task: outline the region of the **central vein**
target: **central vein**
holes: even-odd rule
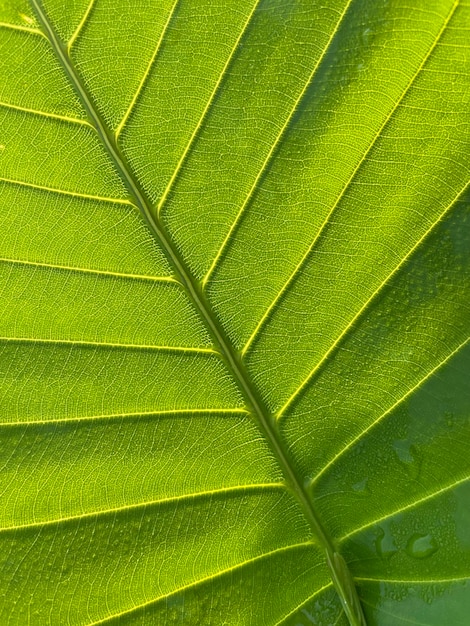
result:
[[[239,354],[233,347],[201,289],[201,287],[191,274],[179,252],[174,245],[161,220],[155,216],[151,202],[122,155],[113,134],[107,128],[89,95],[72,63],[67,49],[59,39],[48,18],[39,0],[32,0],[40,23],[53,49],[82,103],[92,124],[101,140],[109,156],[121,177],[133,202],[141,213],[150,231],[164,251],[172,267],[175,276],[185,289],[195,308],[204,322],[213,339],[215,346],[243,395],[248,408],[255,417],[259,427],[273,452],[283,472],[287,484],[298,501],[319,543],[324,551],[333,581],[344,610],[352,626],[366,626],[365,620],[355,586],[351,575],[343,558],[335,549],[331,540],[326,533],[314,509],[312,502],[283,445],[273,419],[255,386],[252,382]]]

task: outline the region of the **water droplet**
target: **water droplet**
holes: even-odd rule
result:
[[[385,559],[389,559],[399,550],[396,546],[393,538],[388,530],[386,531],[380,526],[377,531],[377,536],[375,540],[375,548],[377,553],[380,558]]]
[[[406,551],[408,555],[414,558],[423,559],[428,557],[435,553],[438,549],[438,546],[434,538],[430,535],[413,534],[407,542]]]
[[[361,481],[357,482],[351,486],[353,490],[358,495],[362,496],[366,496],[370,495],[367,484],[368,480],[368,478],[366,478]]]
[[[411,479],[416,480],[418,477],[421,470],[422,458],[417,448],[406,440],[396,440],[393,445],[396,455],[403,465]]]
[[[362,35],[362,39],[364,44],[366,45],[369,43],[371,36],[372,32],[370,28],[366,28],[363,32]]]
[[[19,17],[27,24],[31,26],[32,25],[34,25],[34,19],[22,13],[19,13]]]
[[[446,425],[450,428],[452,428],[454,425],[454,416],[452,413],[448,412],[446,412],[445,415],[445,419]]]

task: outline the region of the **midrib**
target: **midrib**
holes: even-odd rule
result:
[[[271,415],[250,377],[239,355],[234,349],[205,296],[174,245],[163,224],[154,214],[151,202],[122,155],[112,134],[107,128],[74,67],[64,45],[60,41],[48,19],[39,0],[32,0],[39,21],[58,59],[81,101],[87,113],[90,122],[96,131],[109,157],[118,171],[133,202],[139,209],[150,231],[167,256],[177,279],[182,285],[207,328],[221,357],[243,395],[249,410],[256,418],[258,426],[266,439],[282,470],[288,486],[298,501],[311,528],[323,548],[333,581],[344,610],[352,626],[366,626],[365,620],[355,586],[351,575],[343,559],[335,549],[331,540],[323,528],[301,479],[297,475],[280,438]]]

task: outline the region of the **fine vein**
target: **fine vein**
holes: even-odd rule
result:
[[[195,308],[199,313],[213,339],[216,348],[239,387],[269,446],[276,457],[291,491],[297,499],[311,528],[325,555],[338,596],[352,626],[365,626],[365,621],[352,577],[343,560],[334,547],[319,519],[302,480],[297,474],[284,448],[271,415],[250,379],[238,354],[233,347],[195,279],[191,274],[161,222],[155,214],[151,203],[120,152],[114,136],[106,127],[73,65],[65,47],[60,41],[43,10],[41,0],[32,0],[41,24],[59,61],[81,100],[90,120],[135,204],[139,209],[150,231],[163,249],[174,270],[175,276],[185,288]],[[210,106],[211,98],[205,110]]]

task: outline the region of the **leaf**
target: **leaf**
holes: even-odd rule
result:
[[[4,302],[1,317],[1,623],[8,625],[184,624],[304,626],[420,624],[466,626],[470,609],[470,481],[469,289],[470,3],[466,0],[328,0],[90,0],[3,0],[0,4],[0,269]]]

